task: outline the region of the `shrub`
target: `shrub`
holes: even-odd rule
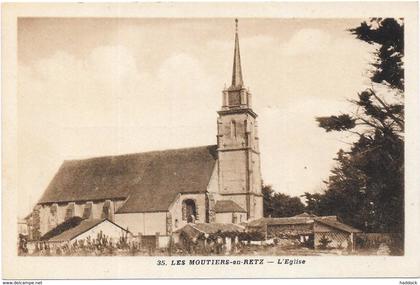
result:
[[[327,249],[328,245],[332,242],[330,239],[328,239],[324,234],[319,241],[320,245],[319,246],[320,249]]]

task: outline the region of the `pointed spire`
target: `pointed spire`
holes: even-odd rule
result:
[[[241,87],[243,86],[243,82],[241,66],[240,53],[239,45],[238,28],[238,19],[235,19],[236,28],[235,35],[235,39],[234,58],[233,67],[232,82],[231,87]]]

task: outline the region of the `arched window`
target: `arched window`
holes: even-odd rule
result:
[[[232,138],[236,138],[237,134],[237,127],[236,122],[237,121],[233,120],[231,122],[231,136]]]
[[[92,210],[93,202],[87,202],[85,205],[83,212],[82,218],[85,219],[91,219],[92,217]]]
[[[184,200],[182,204],[182,218],[183,220],[188,222],[189,223],[195,222],[195,221],[197,217],[196,206],[195,201],[191,199],[186,199],[188,200]]]
[[[70,202],[67,207],[66,211],[65,220],[67,220],[73,217],[74,215],[75,208],[75,204],[74,202]]]
[[[58,205],[59,204],[55,203],[51,205],[50,210],[50,215],[48,217],[48,225],[49,229],[51,229],[57,226],[58,222]]]
[[[50,208],[50,212],[51,216],[56,217],[58,210],[58,205],[59,204],[55,203],[53,204],[52,204]]]
[[[110,200],[106,200],[104,203],[102,211],[102,213],[101,217],[104,218],[111,220],[111,202]]]

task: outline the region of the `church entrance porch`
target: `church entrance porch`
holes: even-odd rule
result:
[[[197,218],[197,212],[196,205],[195,201],[191,199],[186,199],[188,200],[184,200],[182,204],[182,208],[183,220],[186,220],[188,224],[189,223],[194,223]]]

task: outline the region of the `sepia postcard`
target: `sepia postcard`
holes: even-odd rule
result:
[[[416,2],[237,3],[34,4],[2,4],[2,156],[3,277],[11,279],[195,278],[410,277],[420,276],[419,239],[420,100],[418,94],[418,18]]]

